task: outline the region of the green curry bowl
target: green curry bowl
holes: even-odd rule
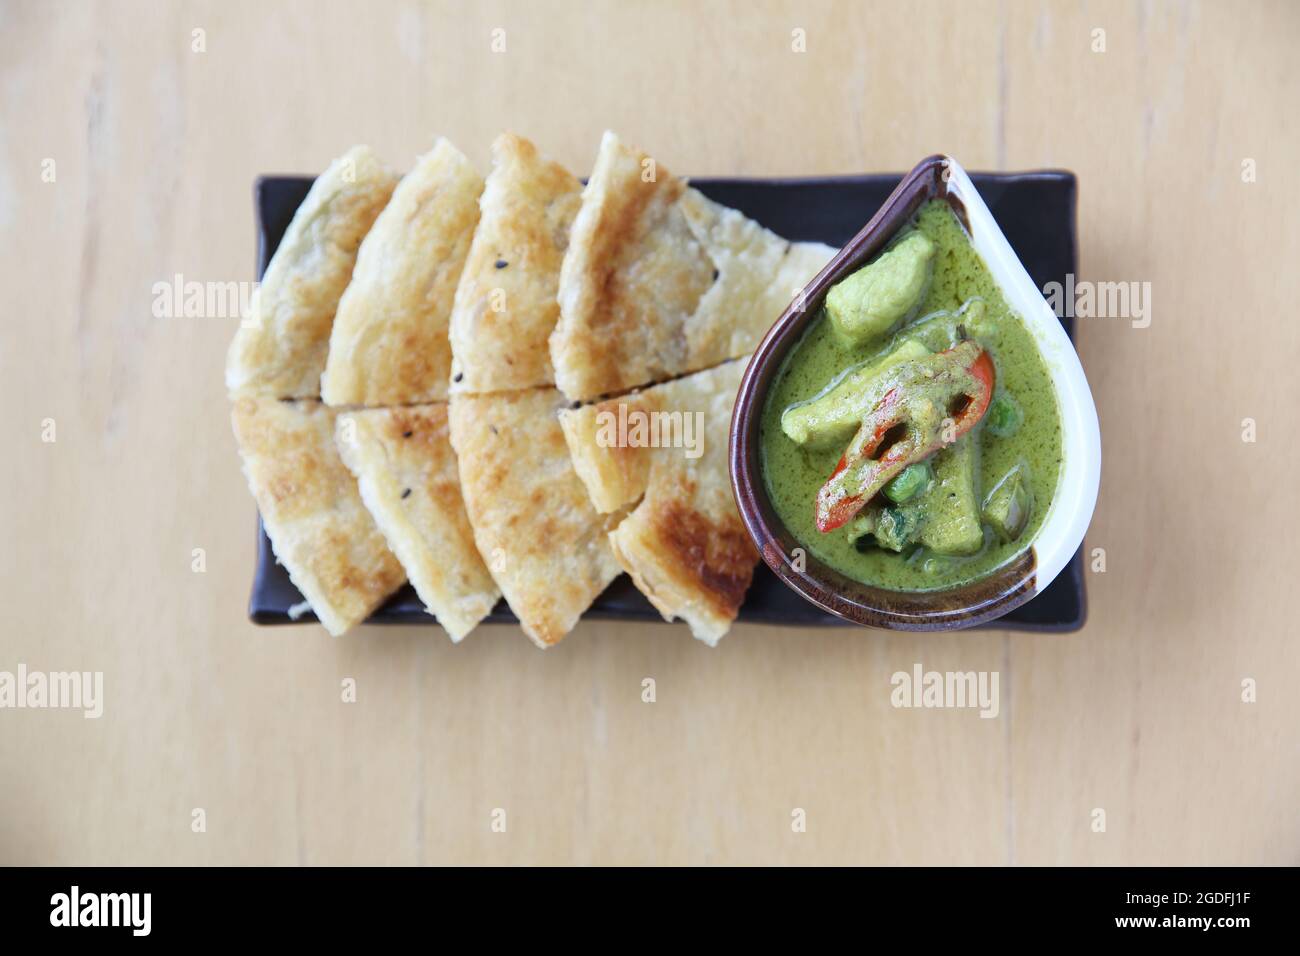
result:
[[[1100,439],[1095,406],[1078,357],[1061,325],[1015,254],[964,170],[948,156],[926,159],[907,175],[878,212],[781,315],[754,354],[739,390],[730,435],[730,476],[741,515],[764,560],[785,583],[819,607],[859,624],[901,630],[955,629],[984,623],[1013,610],[1050,584],[1080,545],[1094,509],[1100,474]]]

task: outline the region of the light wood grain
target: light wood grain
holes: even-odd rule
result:
[[[0,284],[8,305],[0,354],[0,420],[3,430],[0,668],[103,670],[107,700],[99,721],[68,711],[0,710],[0,862],[89,863],[762,863],[1300,863],[1300,652],[1289,602],[1294,590],[1300,344],[1293,164],[1300,150],[1293,48],[1300,12],[1289,3],[637,4],[192,3],[0,4]],[[174,276],[217,281],[253,278],[252,180],[263,171],[313,172],[357,140],[403,167],[444,133],[482,167],[496,132],[514,128],[583,174],[606,126],[687,174],[756,175],[900,171],[939,149],[974,169],[1069,167],[1079,174],[1082,278],[1152,282],[1152,324],[1141,330],[1120,319],[1081,321],[1080,350],[1101,411],[1104,452],[1102,494],[1087,545],[1106,549],[1106,573],[1089,575],[1090,624],[1074,636],[963,634],[933,637],[739,627],[711,652],[680,627],[586,623],[556,649],[539,653],[515,628],[487,627],[455,647],[433,629],[365,629],[335,641],[316,626],[262,631],[246,622],[254,515],[230,436],[221,371],[234,320],[153,318],[151,284]],[[1001,715],[891,708],[889,676],[920,661],[929,669],[999,671]],[[343,678],[356,678],[358,703],[339,701]],[[1258,681],[1258,703],[1241,703],[1242,679]],[[1257,419],[1258,442],[1240,441],[1244,417]],[[206,549],[207,573],[191,572],[191,549]],[[507,810],[507,833],[490,831],[493,808]],[[194,807],[207,810],[207,833],[190,831]],[[807,810],[807,833],[791,832],[794,807]],[[57,442],[40,442],[44,418],[56,419]],[[495,27],[505,28],[507,53],[490,52]],[[807,53],[791,52],[793,29],[806,30]],[[657,703],[640,700],[645,677],[656,680]],[[1093,808],[1106,810],[1107,832],[1091,831]],[[206,53],[191,52],[193,29],[206,30]],[[1107,52],[1091,51],[1093,29],[1106,30]],[[41,182],[43,159],[56,160],[57,181]],[[1245,158],[1257,162],[1257,182],[1241,181]]]

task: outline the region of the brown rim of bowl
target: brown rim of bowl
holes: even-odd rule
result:
[[[817,317],[829,287],[876,255],[925,202],[937,198],[946,200],[969,233],[969,219],[960,198],[949,193],[945,173],[948,161],[936,154],[920,162],[902,181],[872,218],[825,267],[778,318],[752,356],[741,383],[734,408],[729,439],[729,467],[731,483],[742,519],[767,566],[789,587],[822,609],[860,625],[896,630],[926,631],[959,629],[991,621],[1026,602],[1036,592],[1036,561],[1033,547],[981,579],[950,589],[914,592],[893,591],[856,581],[818,560],[792,536],[775,513],[766,491],[759,454],[759,435],[764,399],[787,354]],[[802,570],[791,560],[796,548],[803,550]]]

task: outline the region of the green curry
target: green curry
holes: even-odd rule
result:
[[[796,539],[820,560],[856,580],[895,590],[928,590],[952,587],[984,576],[1025,550],[1040,527],[1055,489],[1061,464],[1061,428],[1055,395],[1047,368],[1022,320],[1012,311],[947,203],[937,200],[923,206],[912,225],[872,261],[828,290],[824,308],[783,363],[764,406],[760,430],[763,479],[776,512]]]

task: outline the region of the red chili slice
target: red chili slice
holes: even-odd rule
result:
[[[870,412],[816,498],[816,526],[821,533],[835,530],[851,520],[885,484],[909,465],[920,462],[969,432],[985,415],[994,392],[995,370],[989,354],[972,341],[966,340],[949,350],[897,366],[886,373],[897,380]],[[940,420],[932,412],[937,401],[948,411],[964,398],[964,404]],[[902,430],[900,435],[880,454],[885,438]],[[947,418],[952,422],[952,438],[945,440]]]

